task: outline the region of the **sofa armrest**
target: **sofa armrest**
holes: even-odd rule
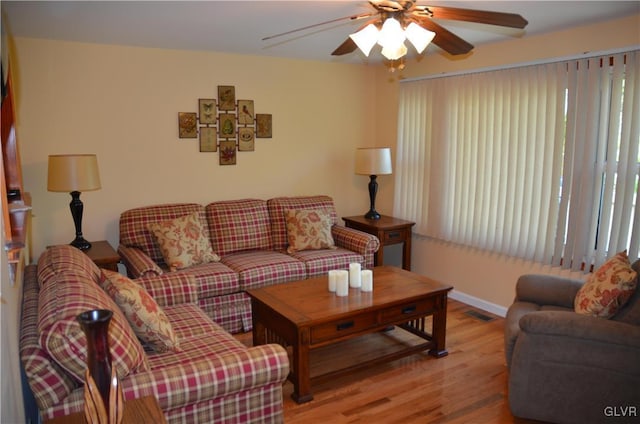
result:
[[[244,351],[217,354],[191,361],[187,361],[151,371],[128,375],[122,382],[125,398],[153,395],[157,398],[162,409],[169,410],[212,399],[224,397],[243,391],[265,386],[275,385],[282,386],[289,372],[289,363],[286,351],[281,345],[268,344],[248,348]]]
[[[132,278],[137,278],[145,276],[163,275],[163,270],[147,255],[141,250],[137,248],[120,245],[118,248],[118,252],[127,270],[128,275]]]
[[[136,279],[135,282],[143,286],[150,295],[161,307],[189,303],[198,303],[198,290],[196,281],[194,276],[184,273],[166,273],[159,276],[147,276]]]
[[[583,280],[571,279],[564,277],[550,275],[530,274],[519,277],[516,286],[516,301],[530,302],[540,305],[551,305],[564,307],[573,309],[575,296],[580,288],[584,283]]]
[[[374,255],[378,250],[380,246],[380,241],[376,236],[354,229],[343,226],[335,225],[332,228],[332,235],[337,246],[353,251],[364,256],[366,262],[362,265],[366,268],[373,268],[374,264]]]

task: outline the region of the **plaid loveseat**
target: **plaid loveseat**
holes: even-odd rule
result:
[[[211,320],[198,305],[198,291],[193,277],[183,274],[169,274],[141,278],[135,281],[144,286],[167,316],[180,343],[179,352],[158,353],[144,347],[136,337],[118,306],[100,286],[106,275],[83,253],[72,246],[56,246],[48,249],[39,257],[38,265],[29,265],[25,270],[22,318],[20,336],[20,354],[25,373],[42,419],[83,411],[83,372],[86,366],[86,340],[75,318],[79,313],[92,309],[107,309],[115,311],[109,327],[109,341],[113,367],[117,369],[125,400],[151,395],[156,397],[169,423],[282,423],[282,386],[289,372],[289,364],[286,350],[278,345],[245,346]]]
[[[231,333],[252,330],[250,299],[245,290],[273,284],[290,282],[325,274],[332,269],[347,269],[350,262],[360,262],[364,268],[373,268],[374,256],[380,244],[375,236],[339,225],[333,199],[327,195],[316,196],[280,197],[267,200],[245,199],[213,202],[206,205],[187,203],[156,205],[132,209],[122,213],[120,219],[120,244],[118,249],[129,274],[132,278],[169,273],[161,251],[148,228],[149,224],[175,219],[193,213],[197,213],[215,253],[221,257],[220,261],[191,266],[171,273],[195,277],[199,306],[217,323]],[[287,228],[285,214],[286,210],[322,210],[330,215],[332,224],[331,232],[337,249],[306,250],[287,254]]]

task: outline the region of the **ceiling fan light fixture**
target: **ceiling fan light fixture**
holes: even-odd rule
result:
[[[379,32],[378,28],[373,24],[369,24],[359,31],[349,36],[355,43],[362,52],[368,57],[370,52],[374,45],[378,42]]]
[[[399,59],[407,54],[407,47],[401,42],[400,46],[394,47],[383,47],[381,53],[384,57],[390,60],[395,60]]]
[[[396,50],[400,48],[406,38],[405,33],[399,21],[392,17],[390,17],[385,20],[379,33],[378,44],[385,48]]]
[[[435,36],[435,33],[431,31],[425,29],[413,22],[411,22],[405,30],[406,37],[412,44],[416,49],[419,54],[421,54],[431,42]]]

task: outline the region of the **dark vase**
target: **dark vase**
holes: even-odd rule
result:
[[[108,328],[113,312],[109,310],[99,309],[101,310],[90,310],[82,313],[77,316],[77,320],[86,336],[87,342],[87,367],[91,376],[92,377],[101,396],[106,410],[109,411],[109,397],[111,382],[111,357],[108,340]]]

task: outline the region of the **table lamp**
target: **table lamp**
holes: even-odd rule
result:
[[[359,175],[370,175],[370,181],[368,186],[370,201],[370,210],[363,216],[367,219],[375,220],[380,219],[380,215],[375,209],[375,201],[378,185],[376,180],[378,175],[388,175],[392,173],[391,152],[387,146],[382,148],[359,148],[356,150],[355,163],[355,173]]]
[[[70,208],[73,219],[75,225],[76,237],[70,244],[81,250],[86,250],[91,247],[91,243],[84,239],[82,233],[82,226],[83,204],[80,198],[81,192],[97,190],[101,188],[97,159],[96,154],[67,154],[65,155],[50,155],[48,162],[48,182],[47,187],[48,191],[57,192],[70,192],[72,199],[70,203]]]

